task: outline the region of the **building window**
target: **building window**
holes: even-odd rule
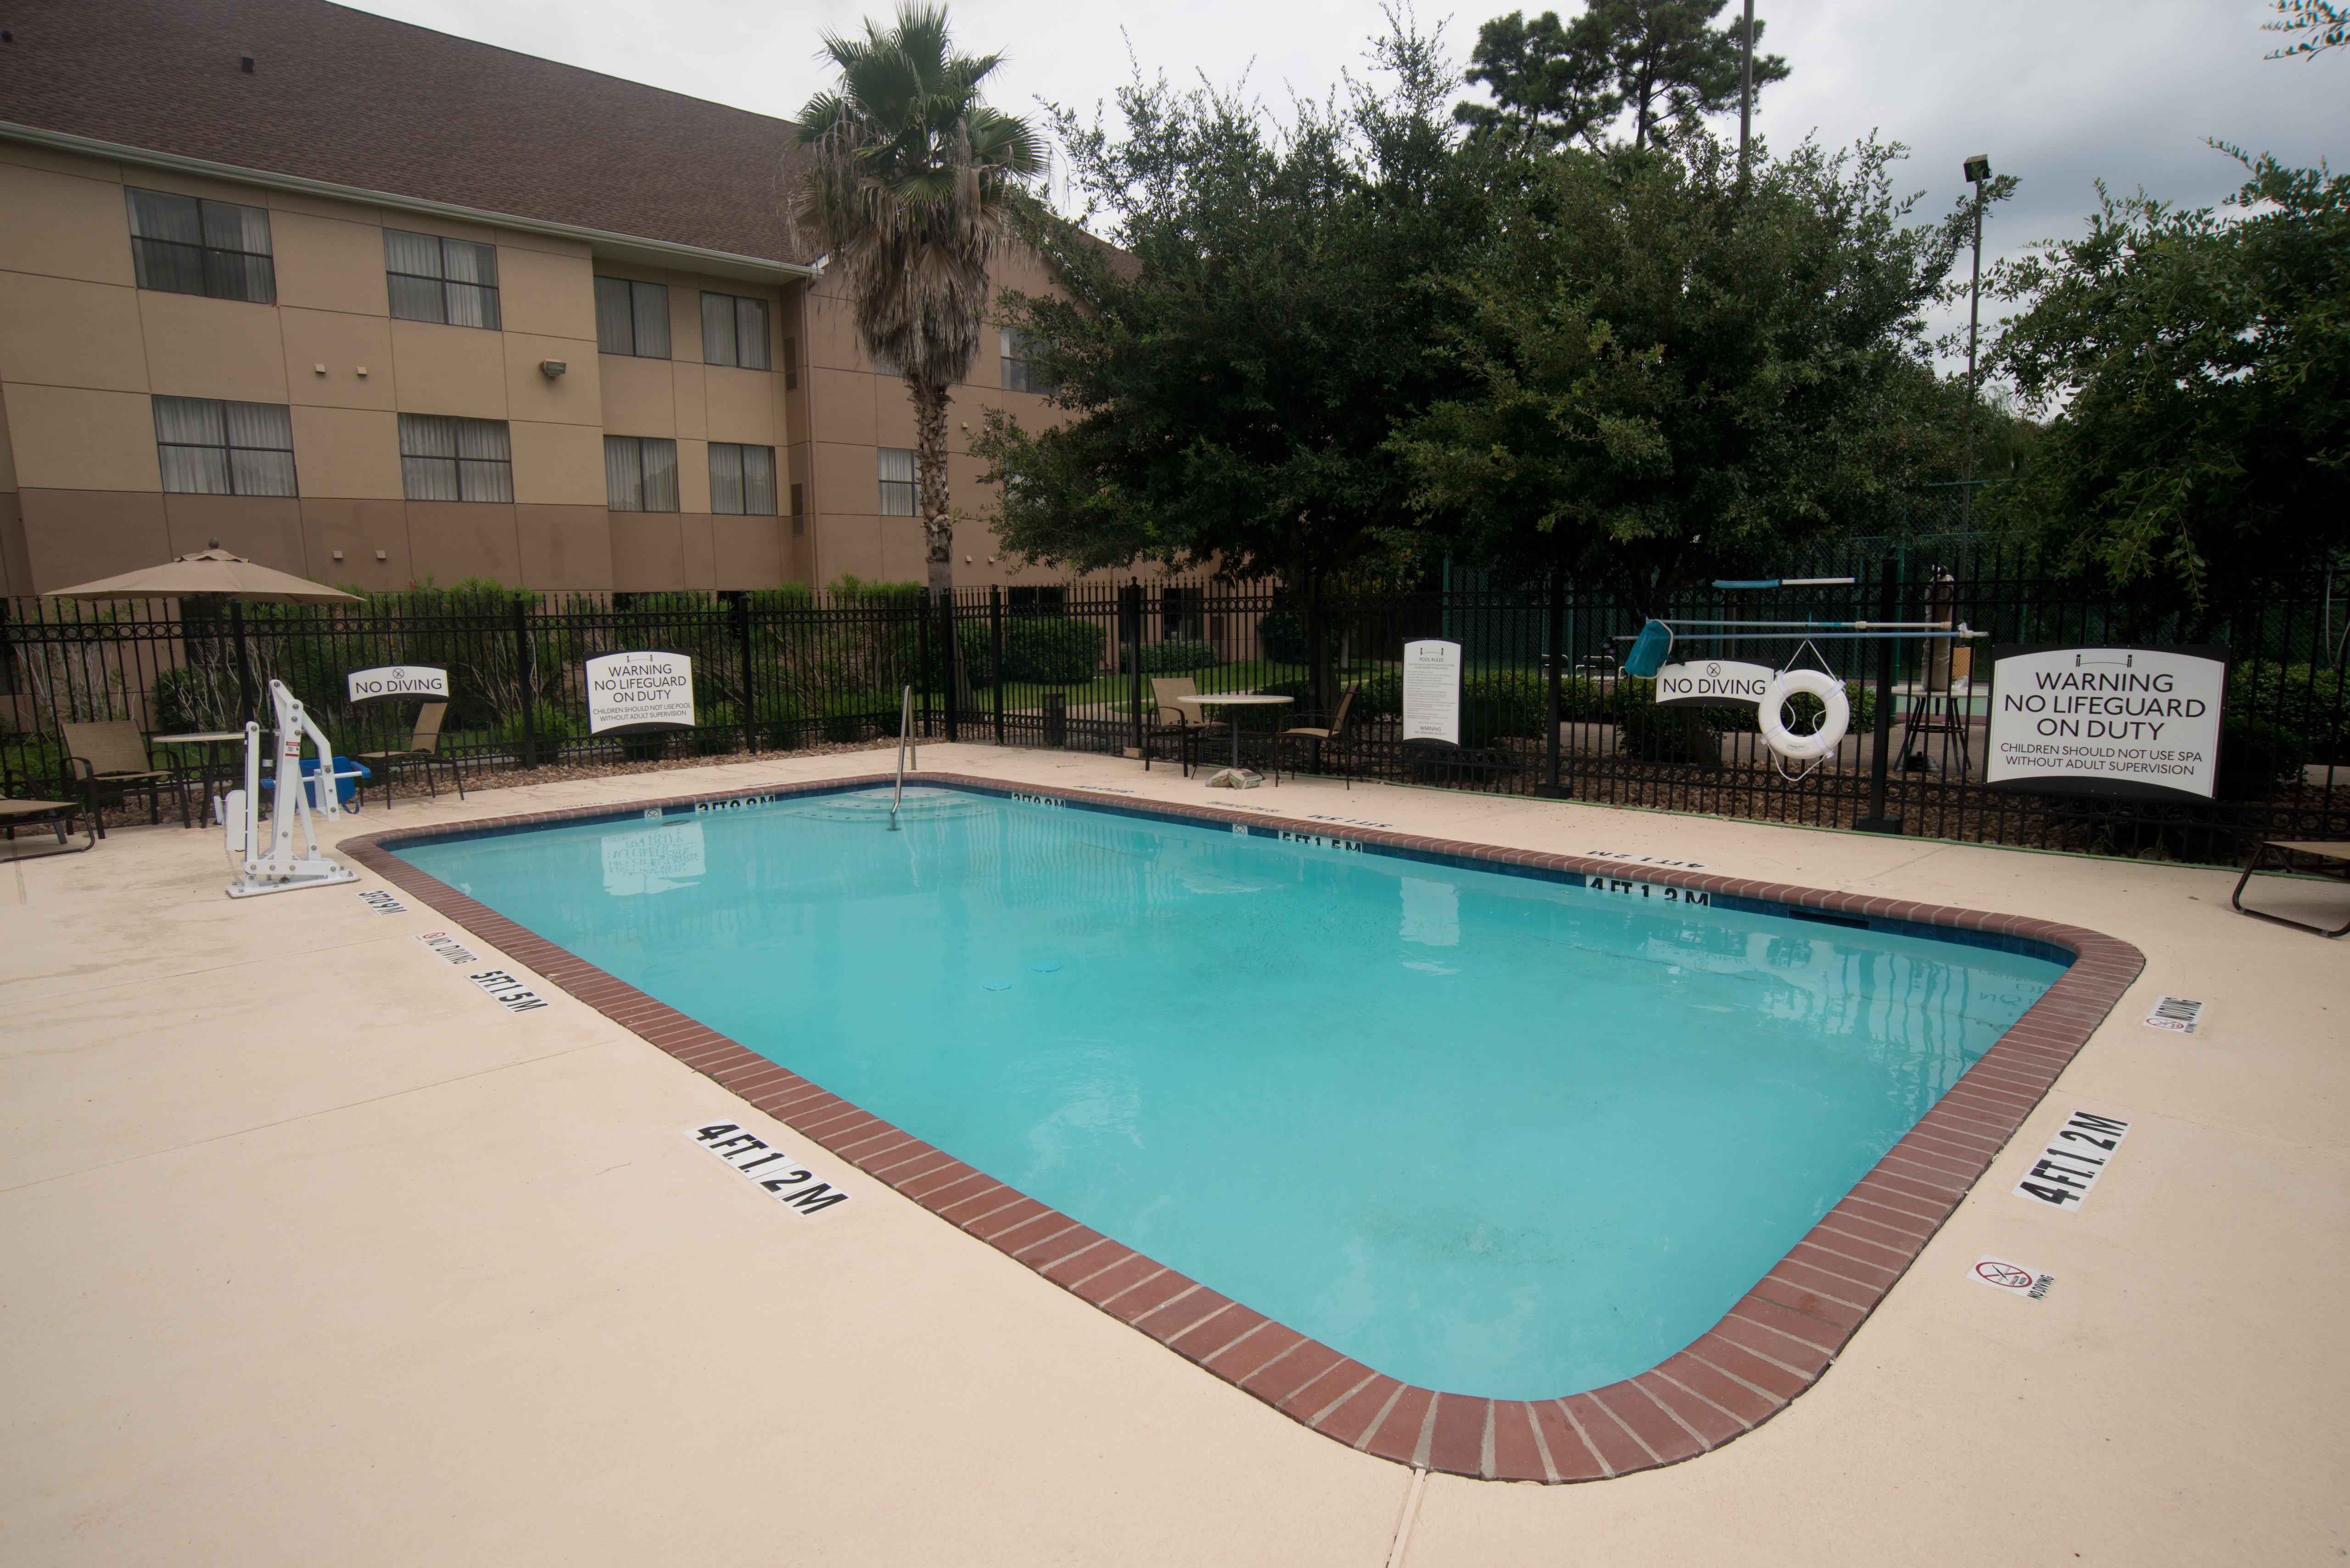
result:
[[[607,435],[604,439],[609,510],[626,512],[675,512],[679,510],[676,442],[667,438],[640,438]]]
[[[1059,616],[1065,611],[1066,588],[1061,586],[1045,587],[1013,587],[1007,589],[1007,608],[1012,614],[1028,616]]]
[[[291,496],[297,494],[289,408],[280,405],[157,396],[151,399],[163,492],[177,493]]]
[[[770,515],[776,514],[776,483],[774,448],[763,446],[712,442],[710,446],[711,509],[713,514]]]
[[[1163,637],[1170,640],[1195,639],[1199,633],[1202,599],[1201,590],[1191,587],[1170,586],[1162,590]]]
[[[663,285],[598,276],[594,280],[599,350],[605,353],[666,359],[671,357],[668,287]]]
[[[705,363],[763,370],[771,369],[768,337],[768,302],[761,299],[705,292],[701,295],[703,332]]]
[[[457,417],[403,414],[399,417],[404,495],[410,500],[435,502],[511,503],[514,499],[509,430],[505,421]]]
[[[495,246],[388,229],[384,231],[390,315],[395,318],[442,323],[495,330],[501,327]]]
[[[1057,389],[1045,381],[1031,364],[1031,356],[1037,343],[1026,335],[1010,328],[1002,328],[1000,332],[1000,345],[1002,386],[1004,389],[1050,396]]]
[[[788,337],[783,340],[784,369],[785,390],[798,389],[799,382],[799,373],[796,338]]]
[[[917,454],[913,449],[879,448],[879,514],[885,516],[917,516]]]
[[[126,188],[138,287],[262,304],[274,303],[275,283],[269,216],[265,209],[133,188]]]

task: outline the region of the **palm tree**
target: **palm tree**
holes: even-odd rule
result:
[[[877,364],[897,367],[916,411],[919,494],[931,591],[951,591],[953,532],[946,470],[946,411],[951,386],[966,375],[978,348],[990,260],[1005,237],[1013,185],[1043,167],[1042,143],[1024,119],[998,113],[980,101],[979,87],[1002,58],[954,54],[943,5],[906,4],[889,31],[868,20],[862,37],[827,33],[821,51],[839,68],[836,88],[812,98],[800,115],[797,140],[815,153],[798,193],[795,214],[841,271],[861,339]]]

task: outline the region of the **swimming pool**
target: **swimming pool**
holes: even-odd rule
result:
[[[819,794],[393,846],[401,859],[608,972],[1094,1230],[1399,1382],[1501,1400],[1551,1398],[1642,1374],[1710,1330],[2065,971],[2067,955],[2043,942],[1831,914],[1818,919],[1659,878],[1556,877],[1385,845],[1349,826],[1181,822],[1038,795],[923,788],[894,835],[870,792]]]

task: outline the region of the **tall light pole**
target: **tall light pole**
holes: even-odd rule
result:
[[[1974,186],[1974,201],[1968,358],[1969,407],[1963,472],[1962,511],[1965,526],[1970,529],[1974,472],[1973,467],[1975,432],[1979,398],[1978,356],[1981,253],[1984,208],[1984,188],[1991,174],[1988,153],[1970,156],[1963,163],[1964,178]]]
[[[1743,57],[1741,108],[1740,165],[1742,176],[1745,170],[1751,122],[1752,78],[1753,0],[1745,0],[1743,8],[1742,53]]]

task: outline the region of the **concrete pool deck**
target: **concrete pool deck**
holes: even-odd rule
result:
[[[2350,1550],[2350,1357],[2335,1343],[2348,1284],[2350,977],[2343,947],[2230,913],[2231,875],[1549,803],[1307,781],[1238,796],[1115,759],[941,745],[922,749],[926,769],[1197,804],[1255,803],[1497,846],[1690,861],[1727,875],[2066,919],[2136,944],[2147,970],[1819,1384],[1757,1432],[1686,1464],[1591,1485],[1546,1487],[1416,1476],[1295,1425],[851,1169],[859,1203],[806,1226],[678,1134],[694,1121],[766,1119],[550,984],[546,1009],[510,1015],[413,940],[446,924],[423,909],[380,916],[342,888],[233,904],[215,835],[120,830],[93,855],[22,861],[0,892],[6,1144],[0,1147],[1,1351],[0,1556],[12,1563],[635,1563],[723,1550],[812,1563],[1556,1563],[2319,1561]],[[775,759],[372,806],[345,834],[872,772],[871,753]],[[2054,1213],[2009,1191],[2071,1110],[2127,1119],[2131,1136],[2079,1212]],[[1986,1252],[2056,1276],[2046,1300],[2013,1300],[1965,1277]],[[2139,1023],[2162,993],[2210,1004],[2192,1037]],[[2276,882],[2262,907],[2334,910],[2341,888]]]

